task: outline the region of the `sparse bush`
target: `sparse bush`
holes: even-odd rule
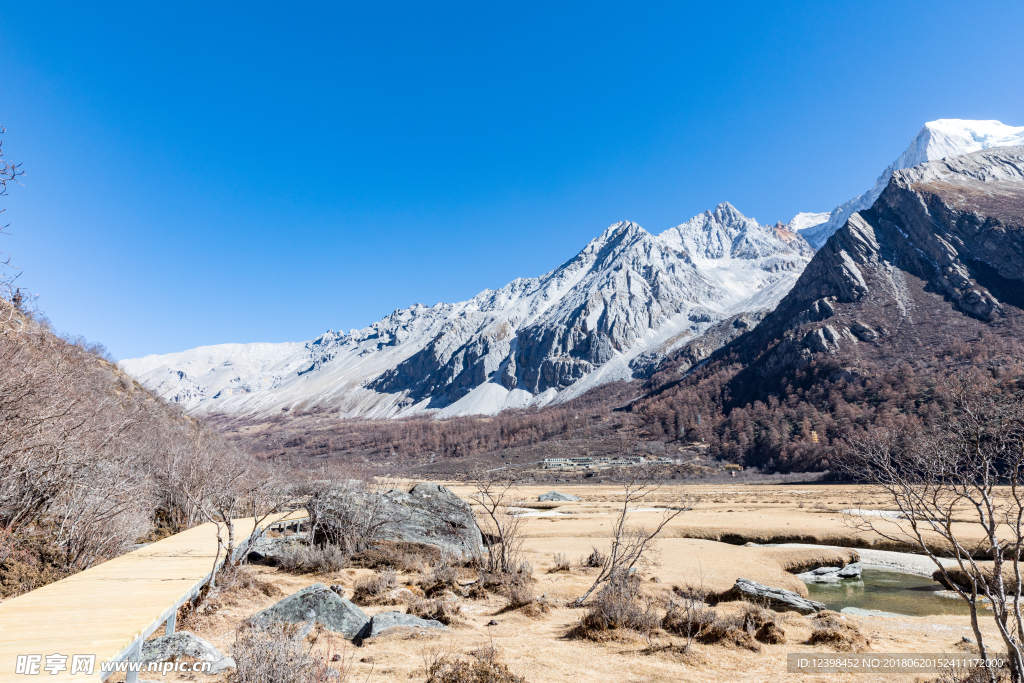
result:
[[[826,610],[815,615],[812,620],[813,626],[813,631],[807,643],[811,645],[823,644],[842,652],[861,651],[869,645],[870,641],[850,619],[833,611]]]
[[[389,568],[379,573],[357,580],[354,586],[352,601],[358,605],[387,604],[386,594],[398,587],[397,579],[394,570]]]
[[[562,553],[557,553],[554,558],[554,564],[548,573],[567,572],[571,571],[572,563],[568,556]]]
[[[755,605],[747,604],[739,615],[717,616],[694,637],[699,642],[707,644],[719,644],[730,645],[754,651],[760,651],[758,643],[779,644],[786,642],[784,630],[777,623],[775,613]]]
[[[584,638],[592,640],[604,640],[614,637],[616,631],[629,631],[643,634],[647,634],[660,627],[660,621],[651,601],[644,601],[640,588],[641,580],[634,574],[620,574],[609,580],[597,595],[578,624],[570,632],[570,637]]]
[[[333,573],[345,568],[348,563],[348,557],[339,546],[330,544],[312,546],[302,545],[287,546],[281,553],[276,556],[277,564],[282,570],[294,573]]]
[[[330,681],[338,683],[346,679],[345,673],[330,669],[326,660],[312,654],[305,646],[300,626],[277,624],[264,628],[246,626],[238,630],[231,652],[236,662],[235,683],[326,683]]]
[[[596,547],[594,547],[591,554],[581,560],[581,566],[591,568],[599,568],[603,567],[606,561],[606,556],[599,551]]]
[[[371,569],[392,568],[396,570],[410,572],[422,572],[426,566],[436,566],[442,562],[442,554],[439,548],[433,545],[411,542],[381,542],[376,545],[353,555],[350,559],[351,566]]]
[[[226,565],[218,574],[217,586],[220,594],[243,593],[259,593],[269,597],[283,596],[284,592],[271,583],[260,579],[255,576],[249,566],[237,564],[238,565]]]
[[[718,619],[717,613],[706,605],[702,599],[687,595],[680,600],[672,600],[661,625],[664,630],[687,639],[688,643],[699,635]]]
[[[427,599],[416,597],[410,601],[407,607],[407,613],[423,619],[432,619],[446,625],[450,625],[462,622],[462,613],[460,605],[456,601],[441,598],[433,599]]]
[[[429,597],[433,597],[447,591],[454,591],[458,586],[459,571],[444,557],[441,562],[432,568],[430,573],[420,581],[420,586],[424,593]]]
[[[426,683],[526,683],[526,678],[511,673],[506,665],[498,661],[498,653],[496,647],[488,646],[474,651],[469,659],[458,658],[450,654],[436,656],[426,667],[427,679]]]

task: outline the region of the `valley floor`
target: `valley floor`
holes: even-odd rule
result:
[[[408,631],[366,640],[359,648],[326,631],[316,633],[313,647],[350,660],[354,681],[423,681],[425,663],[440,653],[467,654],[482,647],[497,646],[502,661],[530,683],[586,682],[765,681],[932,681],[936,675],[849,674],[807,675],[786,672],[787,652],[835,652],[826,646],[805,644],[812,631],[812,619],[790,612],[778,616],[788,643],[760,646],[759,652],[727,646],[694,644],[687,653],[679,650],[682,639],[662,633],[648,641],[641,637],[600,643],[569,639],[566,635],[579,620],[582,611],[564,606],[587,589],[597,570],[581,567],[579,561],[594,548],[606,549],[620,489],[613,486],[573,486],[562,490],[582,497],[583,501],[532,507],[526,522],[525,557],[533,564],[534,593],[545,596],[551,610],[530,616],[519,611],[501,612],[506,600],[494,594],[482,599],[459,598],[464,621],[446,632]],[[682,495],[694,509],[675,519],[657,545],[656,563],[642,570],[644,592],[667,599],[674,586],[700,585],[711,591],[725,591],[740,577],[806,594],[806,586],[788,570],[854,559],[851,549],[831,547],[767,547],[742,544],[796,541],[837,546],[883,547],[877,535],[853,529],[840,509],[885,510],[884,501],[859,487],[825,485],[805,486],[683,486],[663,488],[644,508],[675,504]],[[229,592],[212,601],[218,607],[178,625],[202,635],[223,651],[230,652],[236,627],[248,616],[311,583],[342,584],[349,597],[355,581],[374,572],[367,569],[347,569],[331,575],[292,575],[271,567],[256,566],[251,569],[259,579],[279,589],[271,597],[256,589]],[[961,638],[972,637],[968,617],[950,614],[921,617],[848,616],[871,641],[867,651],[882,653],[951,653],[968,651]],[[574,560],[571,571],[550,573],[559,552]],[[660,512],[642,509],[633,513],[635,523],[651,523]],[[535,501],[548,487],[524,488],[522,499]],[[399,572],[399,584],[415,585],[421,575]],[[404,609],[401,605],[364,607],[368,614]],[[741,603],[721,603],[715,609],[722,613],[740,609]],[[472,492],[468,486],[452,483],[448,485],[464,498]],[[996,638],[994,630],[982,621],[986,637]],[[918,564],[918,574],[928,569]]]

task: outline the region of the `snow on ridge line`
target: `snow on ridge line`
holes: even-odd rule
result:
[[[665,339],[686,332],[692,340],[747,300],[770,307],[790,289],[812,253],[802,238],[781,235],[774,227],[760,225],[725,202],[715,208],[656,236],[631,221],[612,224],[568,262],[537,278],[519,278],[497,290],[485,290],[466,302],[399,309],[366,328],[343,334],[330,331],[308,342],[200,347],[185,352],[121,361],[121,367],[155,392],[194,412],[269,415],[288,409],[328,406],[344,416],[396,417],[431,412],[440,416],[493,413],[508,408],[543,404],[570,397],[606,381],[631,378],[630,361],[643,352],[664,350]]]
[[[996,147],[1024,145],[1024,127],[1012,127],[995,120],[938,119],[925,124],[902,154],[884,170],[869,191],[840,205],[827,214],[812,214],[800,213],[790,221],[790,226],[799,221],[799,232],[815,249],[819,249],[831,235],[839,229],[854,212],[869,208],[880,195],[895,171],[910,168],[927,162]],[[810,216],[825,217],[812,224]]]

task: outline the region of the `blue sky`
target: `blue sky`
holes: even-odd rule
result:
[[[1021,2],[907,2],[645,3],[328,3],[6,3],[0,7],[0,111],[6,157],[24,162],[24,182],[3,201],[11,235],[0,240],[57,330],[104,343],[116,358],[175,351],[209,343],[306,340],[328,329],[360,328],[401,306],[461,300],[519,277],[540,275],[570,258],[609,224],[627,218],[656,233],[726,200],[763,222],[787,220],[798,211],[825,211],[867,189],[928,119],[981,117],[1024,126],[1024,63],[1018,38],[1024,10]]]

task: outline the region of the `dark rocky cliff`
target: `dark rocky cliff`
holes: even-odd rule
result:
[[[855,213],[814,257],[790,292],[760,325],[721,350],[720,354],[749,365],[736,379],[734,395],[737,399],[769,391],[783,377],[825,355],[841,356],[855,373],[856,359],[873,356],[881,345],[897,346],[909,360],[922,349],[937,347],[958,338],[975,338],[986,333],[1022,336],[1024,326],[1024,147],[1010,147],[983,151],[898,171],[870,210]]]

